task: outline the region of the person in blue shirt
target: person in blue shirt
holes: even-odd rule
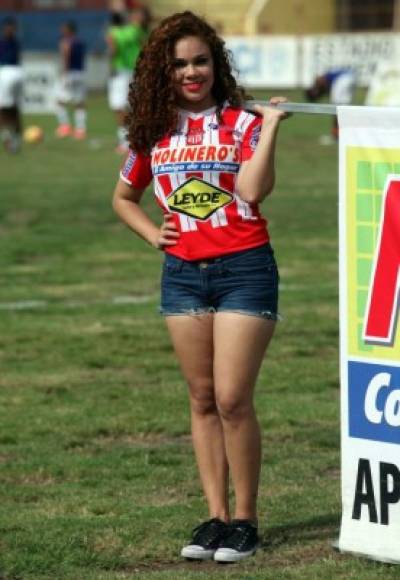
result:
[[[61,26],[61,38],[59,49],[61,60],[61,75],[56,94],[57,98],[57,105],[56,114],[58,122],[58,127],[55,134],[60,138],[72,136],[76,139],[84,139],[86,136],[87,116],[85,103],[87,90],[85,70],[86,50],[85,44],[78,38],[76,26],[74,22],[67,22]],[[71,123],[68,108],[71,104],[73,108],[73,123]]]
[[[22,68],[20,64],[20,44],[17,38],[17,29],[16,22],[13,18],[8,18],[3,21],[1,28],[0,47],[0,132],[1,140],[7,151],[11,153],[16,153],[20,148],[21,142],[22,126],[20,108],[22,96],[23,80]]]

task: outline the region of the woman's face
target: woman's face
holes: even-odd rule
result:
[[[210,48],[201,38],[194,36],[187,36],[177,41],[175,45],[173,62],[174,70],[174,85],[179,106],[185,109],[196,112],[204,110],[214,105],[215,101],[211,93],[214,82],[214,66]]]

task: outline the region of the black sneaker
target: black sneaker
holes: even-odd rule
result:
[[[228,526],[225,522],[217,518],[212,519],[204,522],[195,528],[192,533],[192,539],[190,543],[182,548],[181,555],[186,558],[200,560],[205,560],[212,559],[223,538],[224,538],[227,532]]]
[[[257,549],[259,540],[257,527],[248,520],[232,520],[228,527],[228,532],[222,540],[218,549],[214,555],[214,560],[221,562],[237,562],[254,554]]]

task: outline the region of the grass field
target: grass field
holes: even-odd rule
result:
[[[43,125],[47,138],[37,146],[26,146],[19,156],[11,157],[0,151],[0,283],[0,425],[0,552],[0,577],[7,579],[49,579],[82,580],[131,578],[148,579],[274,579],[399,578],[399,568],[338,554],[330,547],[338,532],[340,517],[337,235],[337,146],[320,147],[319,135],[329,132],[330,118],[294,116],[282,126],[278,148],[276,189],[264,205],[280,267],[282,288],[280,310],[284,314],[259,378],[257,404],[263,429],[264,451],[260,504],[263,549],[243,564],[225,567],[213,563],[193,564],[180,560],[179,551],[193,526],[207,517],[190,444],[187,395],[157,306],[161,256],[121,225],[111,210],[110,197],[121,160],[114,152],[113,121],[102,97],[92,97],[89,112],[90,138],[87,143],[57,142],[53,136],[55,121],[49,117],[25,119]],[[143,204],[152,215],[158,216],[150,191]]]

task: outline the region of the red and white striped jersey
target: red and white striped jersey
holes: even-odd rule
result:
[[[250,159],[257,145],[261,128],[261,119],[249,111],[228,106],[222,110],[221,123],[217,119],[215,107],[200,113],[180,111],[177,130],[156,143],[149,156],[130,151],[120,174],[121,179],[138,190],[147,187],[153,178],[155,198],[163,211],[172,214],[181,234],[177,245],[166,248],[166,252],[187,260],[198,260],[210,258],[262,245],[269,240],[266,221],[259,212],[258,205],[244,202],[236,192],[236,180],[241,162]]]

